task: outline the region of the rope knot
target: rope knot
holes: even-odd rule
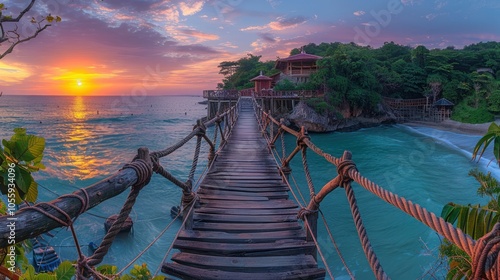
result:
[[[352,155],[349,151],[345,151],[343,156],[337,166],[337,171],[339,175],[341,178],[342,184],[345,184],[350,182],[353,180],[350,177],[349,173],[352,169],[357,170],[356,164],[351,160],[352,156]]]
[[[189,205],[195,201],[196,197],[196,193],[192,192],[186,193],[187,192],[183,192],[182,199],[182,205]]]
[[[474,273],[473,279],[499,279],[500,274],[500,270],[497,269],[500,267],[500,224],[498,221],[493,228],[492,231],[487,234],[479,239],[474,247],[474,250],[472,258],[472,266]]]
[[[194,126],[193,130],[197,130],[198,128],[198,132],[195,134],[198,136],[204,136],[206,133],[206,127],[202,121],[201,120],[197,120],[197,124]]]
[[[149,154],[149,150],[146,148],[139,148],[138,153],[131,163],[125,164],[122,169],[131,168],[136,172],[137,176],[137,180],[133,187],[138,190],[141,190],[144,186],[148,184],[152,177],[153,169],[154,164]],[[158,168],[158,166],[155,167]]]
[[[310,139],[310,137],[304,127],[302,127],[300,131],[299,136],[297,138],[297,146],[303,147],[306,146],[305,141]]]
[[[317,212],[319,211],[317,210],[312,210],[303,207],[303,208],[300,209],[297,215],[297,218],[303,220],[305,219],[305,217]]]

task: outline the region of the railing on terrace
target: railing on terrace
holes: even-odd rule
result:
[[[308,76],[317,71],[316,69],[292,69],[290,73],[289,74],[293,76],[297,75],[301,75]]]
[[[254,107],[263,135],[267,140],[269,149],[274,155],[284,181],[289,187],[291,193],[301,208],[297,216],[304,221],[307,233],[306,240],[317,243],[317,219],[320,214],[327,230],[331,241],[336,248],[335,242],[324,217],[319,208],[321,203],[326,196],[337,188],[344,188],[349,203],[353,219],[363,250],[371,268],[377,279],[389,279],[377,257],[369,239],[358,208],[354,191],[350,183],[354,182],[372,193],[377,197],[403,211],[432,229],[464,251],[471,259],[472,274],[470,279],[500,279],[500,222],[495,224],[492,231],[477,240],[472,238],[440,217],[420,206],[383,188],[361,175],[352,159],[352,153],[346,150],[341,158],[337,158],[323,151],[313,143],[305,130],[296,131],[284,125],[284,120],[278,121],[263,109],[254,98]],[[317,192],[310,173],[307,158],[308,150],[322,157],[327,163],[332,164],[337,168],[337,175]],[[296,181],[293,177],[289,179],[292,173],[289,164],[294,157],[300,153],[301,155],[305,177],[309,191],[309,202],[301,205],[299,197],[304,197],[296,185],[294,189],[290,184],[290,181]],[[285,134],[289,134],[296,138],[296,145],[292,152],[287,153],[284,137]],[[316,251],[321,257],[330,276],[333,277],[319,245]],[[336,249],[349,275],[354,279],[338,248]],[[276,147],[281,141],[281,153]]]
[[[428,104],[428,100],[427,98],[409,99],[404,99],[398,98],[400,99],[385,97],[383,97],[383,99],[387,105],[388,105],[392,108],[399,109],[399,108],[414,107],[418,107],[427,106]]]
[[[14,219],[16,224],[15,239],[17,243],[27,239],[34,238],[55,228],[66,227],[71,230],[78,253],[79,258],[76,264],[77,270],[76,279],[106,279],[95,268],[104,258],[125,221],[131,212],[139,193],[149,182],[154,172],[158,174],[179,187],[182,191],[181,210],[175,219],[135,258],[117,274],[120,275],[151,247],[172,225],[174,221],[182,215],[184,219],[183,226],[189,228],[193,220],[192,209],[197,199],[196,191],[198,184],[202,179],[220,151],[225,145],[238,118],[240,105],[239,100],[236,104],[221,114],[207,121],[198,120],[192,131],[184,138],[170,147],[160,151],[151,152],[146,148],[140,148],[137,155],[131,162],[124,165],[117,173],[102,180],[90,186],[62,196],[49,202],[44,202],[20,209],[14,216],[5,215],[0,217],[0,224],[5,226]],[[130,192],[116,220],[106,234],[96,251],[90,256],[85,256],[80,249],[79,242],[73,224],[77,217],[103,202],[122,193],[131,186]],[[184,180],[175,177],[168,170],[162,166],[161,159],[171,154],[192,140],[196,139],[191,167]],[[207,142],[208,156],[207,168],[198,179],[195,178],[196,170],[198,165],[202,141]],[[2,225],[0,229],[0,249],[10,245],[10,228]],[[19,279],[19,275],[1,269],[0,276],[5,272],[10,279]],[[207,127],[215,124],[212,140],[207,134]],[[155,274],[160,271],[161,263]]]
[[[254,92],[254,97],[259,98],[264,97],[262,98],[270,97],[277,98],[281,97],[286,98],[305,98],[320,97],[323,95],[321,91],[317,90],[288,90],[278,91],[270,89],[271,90],[263,90],[259,92]]]
[[[236,99],[242,96],[254,96],[260,98],[306,98],[319,97],[323,96],[322,91],[318,90],[281,90],[266,89],[259,91],[255,91],[254,88],[247,88],[249,89],[235,90],[203,90],[203,97],[209,99]]]
[[[240,94],[239,90],[204,90],[203,93],[203,97],[209,99],[235,99],[239,98]]]

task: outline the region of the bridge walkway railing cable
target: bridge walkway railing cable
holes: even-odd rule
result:
[[[332,156],[314,145],[304,128],[299,131],[293,130],[271,116],[270,112],[264,112],[258,103],[254,101],[255,110],[264,135],[268,142],[269,150],[275,150],[276,142],[282,137],[282,151],[281,156],[275,151],[276,155],[280,158],[280,172],[286,180],[290,174],[289,163],[297,154],[301,153],[303,165],[308,187],[310,192],[309,203],[299,211],[299,215],[304,221],[307,226],[308,240],[316,240],[317,234],[317,220],[320,204],[327,195],[339,187],[344,189],[349,202],[353,218],[363,250],[373,272],[377,279],[389,279],[371,245],[357,205],[355,194],[350,182],[355,182],[381,199],[403,211],[432,229],[456,245],[472,258],[473,279],[500,279],[500,223],[496,224],[491,232],[476,241],[440,217],[420,206],[383,188],[363,176],[358,170],[352,158],[351,152],[347,151],[339,158]],[[317,192],[314,187],[307,162],[307,149],[324,158],[327,162],[336,166],[338,174]],[[286,132],[296,138],[297,145],[290,154],[286,154],[283,136]]]

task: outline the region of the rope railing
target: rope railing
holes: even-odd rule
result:
[[[395,194],[383,188],[361,175],[352,159],[352,154],[346,150],[341,158],[337,158],[325,152],[314,144],[307,135],[303,128],[298,132],[284,125],[283,121],[277,121],[268,113],[264,112],[258,103],[254,99],[254,107],[263,134],[268,141],[271,148],[280,136],[283,140],[285,132],[297,138],[297,144],[294,150],[287,156],[284,143],[282,146],[282,156],[280,170],[290,170],[289,163],[301,150],[304,171],[311,198],[308,206],[299,210],[298,217],[304,220],[309,232],[316,237],[316,217],[321,201],[331,192],[339,187],[345,189],[355,224],[363,249],[371,268],[377,279],[388,279],[380,264],[370,243],[358,209],[354,192],[351,186],[351,181],[355,182],[381,199],[413,217],[446,238],[469,255],[473,261],[473,271],[474,279],[499,279],[500,273],[500,223],[497,223],[490,233],[476,241],[459,229],[421,206]],[[315,192],[308,166],[305,149],[309,149],[335,166],[338,174],[330,181],[325,184],[318,193]],[[273,126],[277,126],[279,136],[272,134]]]
[[[192,207],[196,202],[196,191],[193,186],[194,179],[199,161],[203,139],[208,145],[208,166],[213,163],[218,153],[225,144],[238,118],[240,105],[238,101],[235,105],[213,118],[204,122],[198,120],[191,133],[173,145],[163,150],[150,153],[147,148],[140,148],[133,161],[125,165],[115,174],[106,178],[95,184],[58,198],[52,201],[23,208],[16,212],[14,216],[0,216],[0,224],[7,224],[9,219],[16,219],[16,241],[20,242],[37,236],[59,227],[70,227],[77,249],[80,248],[73,224],[78,216],[101,203],[123,192],[131,186],[131,190],[118,216],[104,237],[101,243],[91,256],[87,257],[78,249],[77,273],[75,279],[88,279],[90,276],[100,280],[102,275],[93,268],[100,264],[110,248],[114,240],[131,212],[140,192],[151,180],[153,173],[157,173],[182,189],[182,202],[184,223],[186,228],[190,228],[192,224]],[[184,146],[195,137],[196,141],[192,163],[186,181],[176,178],[161,165],[160,160]],[[8,246],[9,229],[3,226],[0,230],[0,248]],[[215,124],[213,140],[206,135],[206,127]],[[222,138],[218,144],[217,139],[218,132]]]

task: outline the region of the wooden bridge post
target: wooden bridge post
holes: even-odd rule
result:
[[[308,242],[312,242],[314,243],[317,238],[317,229],[318,211],[314,211],[307,215],[307,219],[305,224],[306,230],[306,241]],[[315,246],[312,251],[312,255],[317,262],[317,247]]]

